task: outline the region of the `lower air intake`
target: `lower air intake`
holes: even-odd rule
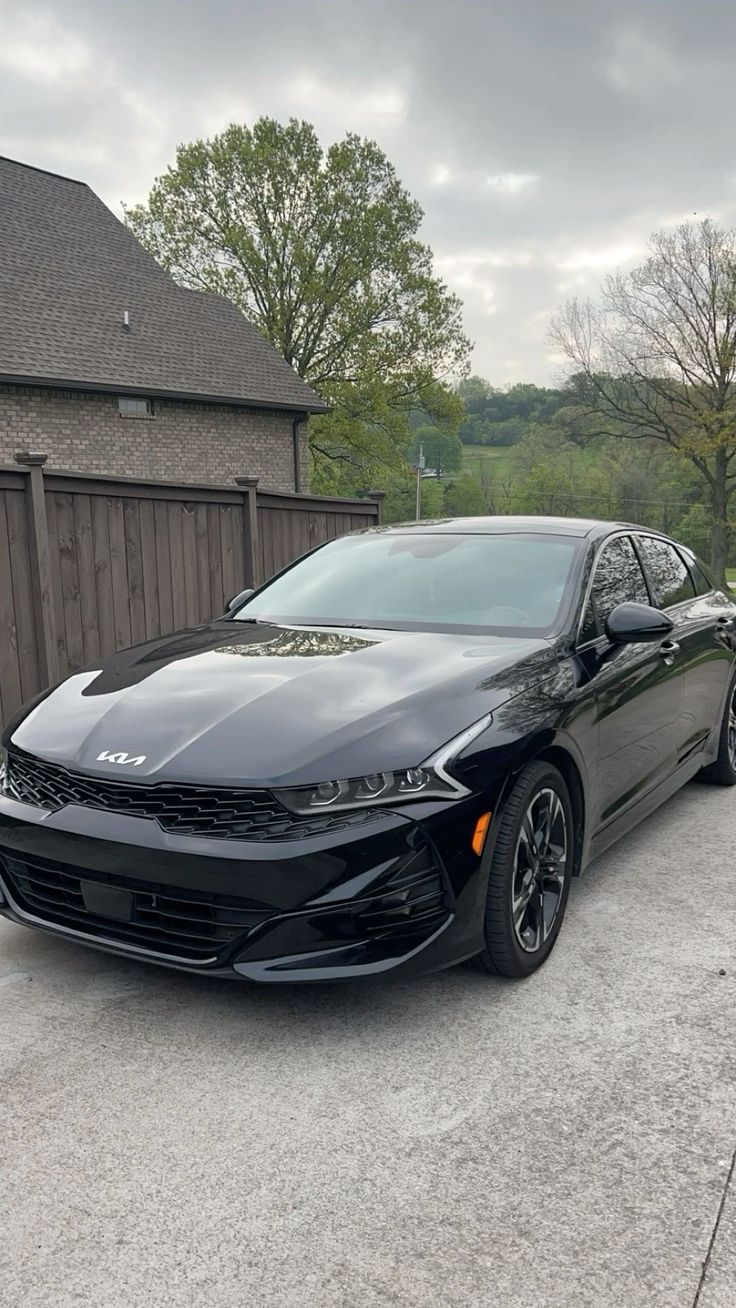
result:
[[[0,856],[0,870],[13,900],[22,911],[49,925],[71,929],[99,940],[118,942],[182,961],[202,962],[220,958],[245,941],[249,933],[272,913],[239,898],[172,887],[111,874],[91,873],[44,859],[20,858],[6,854]],[[105,900],[105,889],[123,893],[107,897],[114,905],[115,917],[108,917],[88,906]]]
[[[443,872],[437,865],[428,846],[422,846],[400,865],[380,887],[375,887],[368,898],[356,904],[355,924],[356,932],[370,939],[394,939],[398,937],[427,936],[445,922],[452,909],[451,897]]]

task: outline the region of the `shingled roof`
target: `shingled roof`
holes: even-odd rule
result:
[[[0,157],[0,381],[204,400],[312,412],[325,411],[326,406],[236,308],[224,296],[180,288],[86,184]],[[124,327],[124,312],[128,311],[130,330]]]

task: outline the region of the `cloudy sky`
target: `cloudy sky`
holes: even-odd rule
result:
[[[638,260],[653,229],[705,214],[736,224],[736,6],[729,0],[401,0],[54,0],[45,4],[0,0],[0,153],[86,180],[118,214],[120,202],[144,199],[154,176],[172,160],[177,142],[216,132],[232,120],[252,122],[260,114],[303,117],[314,122],[325,144],[349,130],[377,138],[426,212],[423,233],[435,252],[437,269],[464,300],[467,330],[476,343],[473,368],[496,384],[553,378],[557,369],[545,340],[550,313],[568,294],[593,292],[605,272]]]

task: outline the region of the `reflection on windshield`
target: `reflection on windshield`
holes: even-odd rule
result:
[[[266,586],[234,615],[236,620],[261,617],[299,624],[452,630],[459,628],[545,634],[555,628],[578,540],[560,535],[408,533],[367,533],[330,542]]]

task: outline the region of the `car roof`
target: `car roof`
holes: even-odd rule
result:
[[[555,534],[578,537],[598,536],[622,529],[641,530],[631,524],[591,519],[534,515],[526,516],[496,515],[494,516],[434,519],[367,529],[397,534],[430,534],[441,533],[471,535],[500,534]]]

